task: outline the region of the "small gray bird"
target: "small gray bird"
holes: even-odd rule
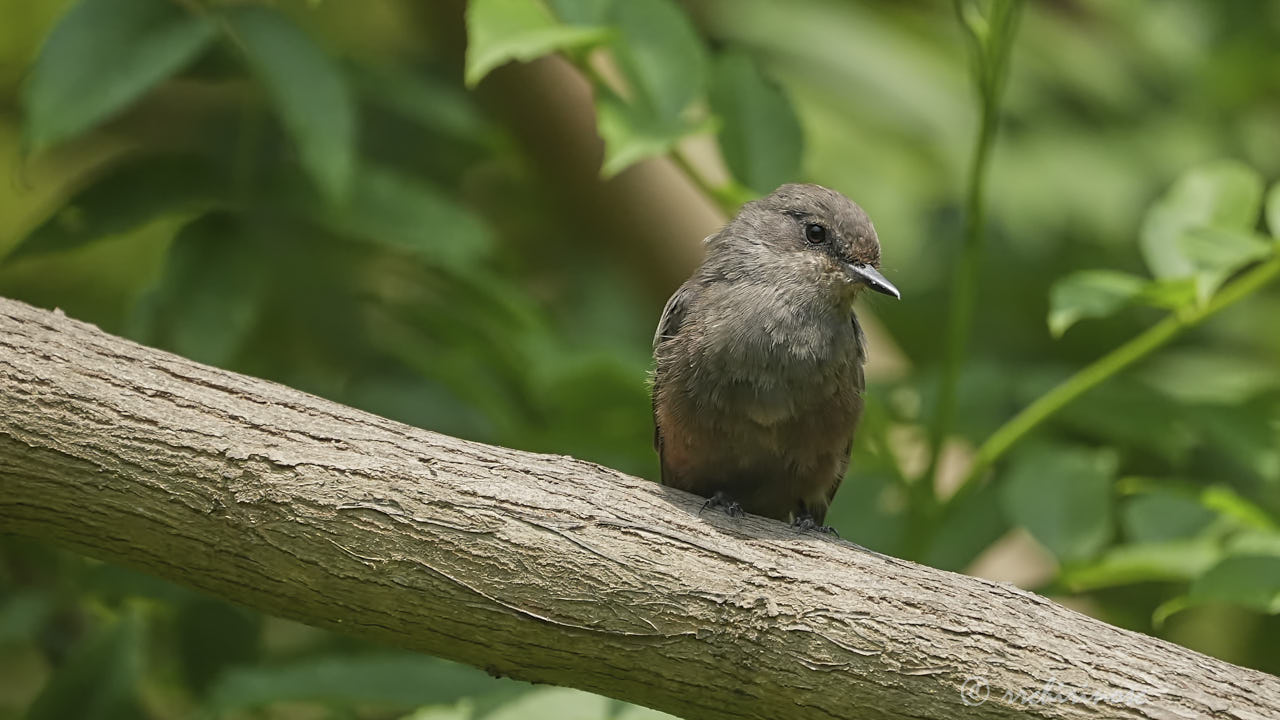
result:
[[[734,219],[707,240],[706,260],[666,303],[654,337],[656,367],[653,379],[654,444],[661,461],[662,483],[710,498],[704,508],[717,505],[733,515],[749,512],[786,521],[803,528],[824,530],[825,515],[848,465],[853,434],[863,408],[865,340],[852,306],[863,287],[898,298],[900,292],[879,272],[880,250],[876,233],[865,211],[840,193],[813,184],[787,184],[766,197],[744,205]]]

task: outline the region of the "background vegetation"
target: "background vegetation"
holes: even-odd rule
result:
[[[645,374],[652,328],[665,299],[697,260],[698,244],[740,202],[790,179],[820,182],[851,195],[874,217],[901,303],[871,299],[872,386],[851,469],[830,518],[846,538],[895,555],[1023,584],[1103,619],[1274,673],[1280,666],[1280,291],[1280,190],[1265,185],[1280,174],[1280,4],[1265,2],[895,2],[727,0],[331,0],[268,3],[194,0],[0,1],[0,151],[11,181],[0,185],[0,294],[53,308],[158,348],[267,378],[439,432],[524,449],[568,453],[655,478]],[[144,575],[0,535],[0,718],[643,718],[657,714],[573,691],[534,688],[426,657],[406,655],[250,613]]]

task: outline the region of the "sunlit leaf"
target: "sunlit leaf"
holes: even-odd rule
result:
[[[764,76],[750,56],[732,51],[723,55],[715,63],[709,97],[712,109],[723,123],[717,138],[725,161],[736,180],[760,193],[767,193],[783,183],[794,181],[799,173],[803,140],[799,120],[788,98],[779,87]]]
[[[602,176],[610,178],[640,160],[666,153],[684,136],[710,130],[714,125],[708,120],[698,120],[687,113],[694,101],[702,97],[706,83],[707,66],[705,49],[683,12],[669,0],[635,0],[611,4],[608,16],[618,33],[611,47],[627,81],[626,98],[603,86],[596,87],[597,130],[605,142],[605,155],[602,166]]]
[[[1193,266],[1196,280],[1197,297],[1202,302],[1207,299],[1236,271],[1255,261],[1266,257],[1273,252],[1271,243],[1249,231],[1211,227],[1189,229],[1178,236],[1179,247],[1183,255]]]
[[[1280,530],[1267,530],[1247,529],[1233,533],[1225,543],[1226,551],[1232,555],[1266,555],[1280,557]]]
[[[197,212],[226,202],[229,195],[227,181],[216,169],[195,158],[173,157],[155,157],[130,162],[110,170],[87,187],[73,195],[55,215],[28,234],[10,253],[8,260],[71,249],[111,236],[130,231],[164,215],[176,213]]]
[[[49,35],[31,71],[23,92],[27,143],[38,150],[86,131],[122,110],[167,77],[182,69],[207,47],[216,35],[214,23],[204,14],[169,0],[82,0],[71,9]]]
[[[605,88],[597,92],[596,105],[598,130],[605,143],[605,152],[601,173],[606,178],[616,175],[640,160],[665,154],[684,136],[709,131],[710,125],[691,126],[677,119],[665,122],[650,114],[643,107],[629,104]]]
[[[1073,273],[1055,282],[1050,291],[1049,327],[1054,337],[1060,337],[1074,324],[1081,319],[1106,317],[1132,303],[1149,283],[1147,279],[1126,273],[1108,270],[1086,270]]]
[[[453,705],[426,707],[420,708],[409,714],[404,716],[398,720],[476,720],[474,709],[465,700]]]
[[[121,720],[125,718],[142,717],[136,706],[136,686],[142,666],[143,621],[135,612],[129,612],[112,624],[97,631],[54,673],[25,715],[26,720]]]
[[[608,31],[603,28],[559,24],[545,5],[536,0],[472,0],[468,3],[467,14],[468,48],[467,46],[465,79],[467,86],[474,86],[493,69],[513,60],[528,61],[559,50],[599,44],[608,38]]]
[[[614,3],[608,17],[620,34],[613,51],[629,82],[632,95],[628,100],[643,107],[655,120],[664,125],[672,125],[694,101],[702,96],[707,83],[707,61],[705,48],[682,9],[671,0],[628,0]]]
[[[1102,549],[1112,535],[1112,511],[1111,484],[1118,462],[1114,453],[1076,448],[1034,447],[1019,454],[1009,470],[1001,494],[1002,506],[1012,523],[1025,527],[1040,542],[1061,559],[1068,561],[1088,558]]]
[[[617,720],[676,720],[673,716],[651,709],[625,704],[620,708],[612,708],[613,701],[598,695],[566,688],[538,688],[491,714],[485,716],[485,720],[601,720],[608,717]]]
[[[1113,547],[1092,561],[1073,565],[1064,569],[1059,580],[1070,591],[1079,592],[1146,582],[1171,582],[1188,581],[1198,576],[1220,560],[1223,553],[1214,543],[1205,539],[1185,539],[1169,541],[1129,544]]]
[[[1251,231],[1257,221],[1262,193],[1262,180],[1255,170],[1235,161],[1219,161],[1194,168],[1182,176],[1163,197],[1154,204],[1148,212],[1141,231],[1140,245],[1147,264],[1157,278],[1194,276],[1200,269],[1184,247],[1182,236],[1190,231],[1209,229],[1228,231]]]
[[[1241,524],[1245,527],[1266,531],[1280,530],[1280,525],[1267,512],[1251,501],[1241,496],[1234,490],[1225,486],[1216,486],[1205,489],[1201,494],[1200,502],[1206,507]]]
[[[1154,307],[1175,310],[1189,307],[1194,304],[1197,298],[1197,283],[1195,278],[1168,278],[1160,280],[1151,281],[1146,285],[1135,299],[1138,303]]]
[[[1268,228],[1276,241],[1280,243],[1280,183],[1277,183],[1272,186],[1267,194],[1265,208],[1265,214]]]
[[[303,165],[317,185],[332,202],[345,198],[350,186],[355,163],[355,104],[340,67],[302,30],[286,17],[273,9],[257,5],[243,5],[226,10],[226,17],[251,66],[267,90],[275,107],[296,145]]]
[[[242,226],[228,214],[212,213],[190,223],[181,230],[173,242],[160,278],[155,286],[144,296],[135,312],[134,331],[145,342],[160,345],[186,357],[213,365],[228,366],[256,324],[268,285],[270,270],[260,249],[245,234]]]

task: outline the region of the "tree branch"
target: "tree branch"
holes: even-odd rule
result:
[[[699,498],[571,458],[527,453],[458,440],[362,413],[275,384],[208,367],[120,339],[55,313],[0,299],[0,527],[145,571],[266,612],[483,667],[499,675],[576,687],[694,718],[1252,718],[1280,716],[1280,680],[1085,617],[1027,591],[916,565],[764,519],[698,515]],[[989,684],[990,697],[981,705],[961,692],[970,677]],[[1071,690],[1105,694],[1102,704],[1053,700]]]

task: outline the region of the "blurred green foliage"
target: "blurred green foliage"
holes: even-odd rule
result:
[[[67,312],[149,345],[280,382],[432,430],[518,448],[567,453],[654,477],[645,381],[652,327],[666,294],[689,268],[663,256],[665,219],[689,208],[603,201],[612,187],[639,199],[654,177],[627,168],[665,156],[690,180],[688,204],[708,200],[725,210],[786,180],[820,181],[857,199],[875,220],[884,244],[884,268],[907,298],[862,309],[879,317],[868,402],[851,469],[830,518],[847,539],[945,568],[1012,577],[1110,621],[1275,673],[1280,666],[1280,331],[1280,184],[1280,80],[1280,6],[1268,2],[1127,4],[1088,0],[1029,3],[1015,19],[1007,2],[897,3],[826,0],[496,0],[254,3],[193,0],[0,1],[0,146],[14,181],[0,191],[0,294]],[[656,713],[565,690],[537,689],[429,658],[387,651],[269,618],[121,569],[9,537],[0,538],[0,718],[649,718]],[[565,130],[572,93],[530,100],[575,73],[594,90],[588,112],[604,145]],[[974,302],[966,352],[950,356],[944,331],[955,293]],[[713,138],[727,175],[699,160],[688,139]],[[934,478],[925,427],[948,415]],[[993,119],[991,153],[972,162],[984,107]],[[937,412],[948,365],[956,375],[953,413]],[[509,66],[555,52],[569,65]],[[965,237],[977,238],[971,267],[961,265]],[[565,171],[588,148],[587,176]],[[992,65],[1011,46],[1008,68]]]

